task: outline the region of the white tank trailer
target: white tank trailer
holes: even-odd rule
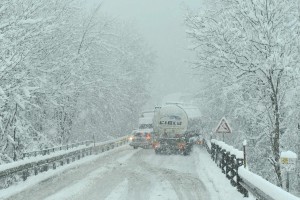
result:
[[[188,124],[190,120],[189,121],[188,115],[186,111],[181,104],[168,104],[161,107],[156,107],[154,113],[153,123],[153,127],[155,138],[153,144],[156,153],[175,154],[180,154],[187,155],[191,152],[192,143],[189,143],[190,132],[188,128],[189,128]]]

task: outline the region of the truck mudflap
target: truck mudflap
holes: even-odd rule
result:
[[[168,154],[168,155],[172,154],[176,154],[189,155],[192,149],[192,143],[190,143],[180,138],[161,138],[154,142],[153,148],[154,148],[156,154]]]

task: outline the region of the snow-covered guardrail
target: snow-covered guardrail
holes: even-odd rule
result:
[[[300,200],[299,198],[285,191],[281,188],[269,182],[258,175],[249,171],[248,169],[244,168],[243,163],[244,165],[243,151],[240,151],[224,143],[224,142],[213,139],[210,142],[205,140],[206,147],[208,151],[211,155],[211,158],[215,161],[222,171],[230,181],[233,186],[236,186],[238,191],[242,193],[246,197],[248,197],[248,192],[255,196],[258,200]]]
[[[241,179],[239,175],[238,174],[238,168],[243,165],[244,161],[243,156],[243,152],[236,149],[231,146],[230,146],[223,142],[218,140],[212,139],[210,143],[211,145],[210,151],[211,157],[221,169],[222,171],[230,181],[231,185],[238,188],[236,189],[247,197],[248,195],[248,191],[239,183],[241,183]]]
[[[41,150],[28,152],[24,152],[23,155],[22,159],[26,158],[27,157],[35,157],[39,155],[45,155],[59,151],[64,150],[68,150],[72,148],[75,148],[82,145],[88,146],[89,145],[94,142],[92,140],[89,140],[85,141],[74,143],[69,144],[55,147],[45,149]]]
[[[238,173],[241,178],[241,185],[257,198],[257,199],[262,200],[300,200],[300,198],[297,197],[291,194],[279,187],[269,182],[258,175],[254,173],[251,172],[243,167],[238,168]]]
[[[88,146],[81,146],[63,151],[59,151],[49,155],[38,155],[40,156],[26,158],[22,160],[10,163],[4,165],[0,165],[0,189],[6,188],[18,181],[21,180],[25,181],[29,176],[36,175],[41,172],[47,171],[50,169],[55,169],[60,166],[63,166],[64,164],[68,164],[89,155],[96,154],[106,151],[125,144],[128,142],[128,136],[127,136],[105,142],[92,144]]]
[[[203,142],[203,144],[207,150],[210,155],[211,153],[211,144],[209,140],[204,139]]]

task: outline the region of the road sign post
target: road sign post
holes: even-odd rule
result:
[[[286,189],[288,193],[289,191],[289,172],[295,170],[296,168],[297,154],[291,151],[287,151],[285,152],[281,152],[280,159],[280,163],[282,167],[286,172],[286,178],[287,176],[286,183]]]

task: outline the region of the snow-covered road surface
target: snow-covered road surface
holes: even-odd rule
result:
[[[229,182],[222,173],[216,175],[215,170],[221,171],[209,160],[209,156],[203,149],[195,148],[193,152],[190,156],[174,155],[156,155],[152,149],[133,149],[128,146],[120,148],[106,155],[87,163],[82,164],[68,170],[61,174],[43,181],[37,185],[30,188],[9,198],[11,200],[25,199],[38,200],[44,199],[49,200],[130,200],[203,200],[243,199],[241,195],[237,192],[235,188],[231,188]],[[218,184],[225,184],[221,181],[225,181],[228,186]],[[222,176],[220,181],[218,176]],[[227,196],[224,192],[229,193]]]

